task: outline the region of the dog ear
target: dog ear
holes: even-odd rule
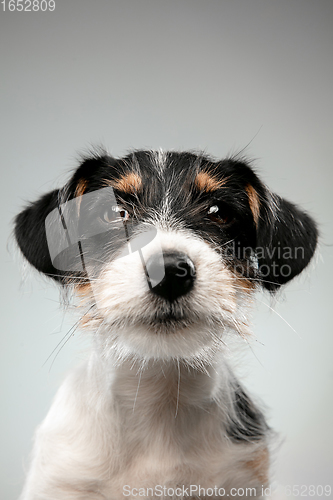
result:
[[[114,169],[115,159],[105,154],[100,156],[93,153],[90,157],[82,158],[82,162],[63,189],[53,191],[45,195],[36,202],[31,204],[16,217],[15,224],[15,236],[20,249],[27,261],[39,271],[64,284],[66,278],[74,274],[79,277],[85,274],[85,270],[81,265],[81,250],[76,241],[70,243],[69,238],[71,227],[67,227],[65,218],[70,218],[72,208],[76,208],[70,203],[66,205],[70,208],[63,210],[60,204],[81,196],[88,191],[99,188],[100,173],[104,171],[110,173],[111,168]],[[76,215],[72,212],[73,220],[77,219]],[[74,266],[69,265],[74,263]]]
[[[16,217],[15,222],[15,236],[20,249],[27,261],[39,271],[49,276],[58,281],[62,281],[63,273],[54,267],[52,263],[46,237],[45,220],[48,214],[58,206],[59,191],[55,190],[41,197],[37,202],[31,204]]]
[[[316,224],[310,216],[293,204],[276,195],[269,195],[261,209],[257,227],[257,246],[256,250],[259,268],[259,274],[263,287],[272,292],[276,291],[280,286],[286,283],[302,272],[311,260],[317,244],[318,232]]]

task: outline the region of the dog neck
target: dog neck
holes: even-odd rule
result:
[[[131,405],[140,406],[161,405],[176,409],[177,406],[190,405],[194,406],[203,404],[211,399],[216,381],[216,374],[212,366],[205,367],[205,371],[186,367],[182,362],[172,361],[149,361],[140,371],[129,362],[126,362],[116,369],[115,373],[114,386],[115,395],[125,403]]]
[[[132,360],[127,360],[117,364],[109,358],[102,363],[104,367],[104,375],[103,379],[107,381],[105,389],[112,397],[112,401],[120,410],[122,414],[137,414],[155,415],[161,413],[172,418],[196,409],[206,412],[221,397],[223,393],[227,394],[230,375],[227,365],[219,360],[197,369],[186,366],[184,362],[173,360],[154,360],[146,361],[143,365]],[[95,353],[96,357],[95,367],[100,371],[101,364],[99,355]]]
[[[184,360],[171,357],[167,359],[142,359],[140,356],[128,353],[126,357],[121,357],[119,349],[113,348],[122,332],[115,329],[109,330],[105,329],[102,334],[95,338],[94,363],[100,381],[105,379],[106,385],[101,389],[107,399],[112,393],[112,401],[119,409],[122,414],[131,414],[129,413],[156,415],[156,413],[164,413],[172,418],[196,409],[204,412],[210,411],[212,406],[222,399],[227,403],[230,393],[232,375],[222,351],[216,351],[209,360],[191,364]]]

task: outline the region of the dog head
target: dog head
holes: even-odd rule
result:
[[[243,308],[258,285],[273,292],[299,274],[309,263],[317,244],[317,229],[312,219],[297,207],[269,191],[246,162],[236,159],[215,161],[201,154],[170,152],[136,151],[121,159],[114,159],[106,154],[94,155],[84,160],[64,188],[48,193],[17,216],[15,234],[22,253],[35,268],[65,286],[72,286],[88,306],[88,323],[103,325],[110,333],[104,343],[122,355],[134,354],[143,357],[180,357],[184,359],[201,358],[215,350],[223,331],[231,328],[242,334],[246,331],[246,316]]]

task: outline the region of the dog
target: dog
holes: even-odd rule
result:
[[[293,204],[270,192],[247,161],[239,157],[216,160],[202,153],[137,150],[118,160],[101,150],[85,157],[66,185],[45,195],[22,211],[15,220],[15,236],[23,256],[35,268],[74,295],[81,328],[93,333],[93,347],[89,359],[69,374],[60,388],[46,418],[37,430],[31,464],[21,500],[117,500],[136,497],[171,499],[236,497],[264,498],[269,483],[271,431],[262,413],[229,367],[227,338],[249,336],[248,315],[256,290],[262,288],[273,294],[302,271],[310,261],[317,245],[318,231],[312,218]]]

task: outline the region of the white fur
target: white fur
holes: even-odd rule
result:
[[[253,464],[265,455],[266,440],[255,443],[233,443],[226,434],[232,406],[231,375],[226,359],[225,337],[231,330],[236,335],[248,335],[246,306],[251,302],[252,293],[224,264],[218,252],[194,234],[184,230],[169,230],[159,221],[157,238],[143,250],[145,259],[160,249],[185,252],[195,264],[197,274],[194,289],[178,302],[185,319],[168,332],[162,324],[151,327],[159,302],[151,297],[138,252],[106,264],[100,276],[82,298],[87,326],[94,330],[94,348],[89,360],[69,375],[59,390],[46,418],[37,431],[32,463],[21,500],[84,500],[136,498],[123,496],[123,486],[128,485],[132,488],[153,488],[159,485],[171,487],[197,485],[204,487],[256,487],[260,498],[262,478]],[[95,302],[98,307],[90,308]]]

